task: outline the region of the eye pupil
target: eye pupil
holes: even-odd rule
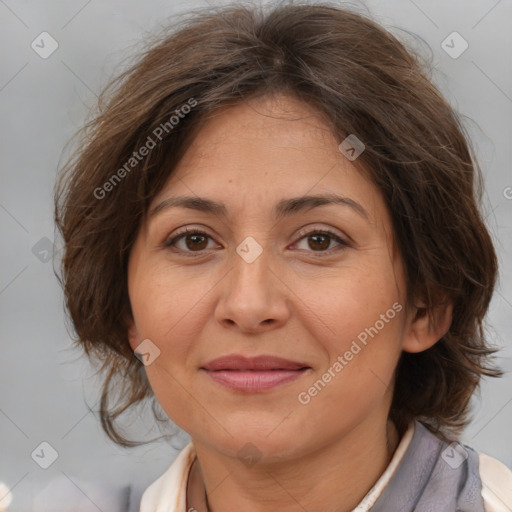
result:
[[[328,236],[321,234],[316,234],[318,235],[313,235],[309,237],[311,241],[312,240],[316,239],[317,241],[314,242],[315,245],[319,239],[324,239],[324,244],[320,243],[320,247],[316,247],[322,249],[326,249],[329,247],[330,241]],[[313,249],[316,248],[309,243],[310,247]]]
[[[187,236],[186,237],[186,241],[188,250],[189,249],[204,249],[204,243],[206,239],[206,237],[202,235],[198,234],[192,234]],[[199,247],[196,243],[198,239],[203,239],[203,244]],[[194,241],[191,245],[189,242],[190,240],[194,240]]]

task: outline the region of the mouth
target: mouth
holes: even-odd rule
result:
[[[203,371],[217,383],[232,390],[246,392],[259,392],[269,390],[295,380],[312,368],[304,363],[273,356],[261,356],[250,358],[239,355],[231,355],[215,359],[199,369]]]

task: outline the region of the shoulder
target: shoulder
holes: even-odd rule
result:
[[[485,454],[478,452],[480,478],[482,482],[482,496],[484,500],[485,508],[485,512],[509,512],[512,508],[512,471],[504,464],[498,460]]]

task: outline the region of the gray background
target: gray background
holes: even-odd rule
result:
[[[0,83],[1,157],[0,220],[2,243],[0,274],[0,299],[3,353],[0,359],[0,480],[13,490],[14,500],[9,510],[56,510],[65,495],[76,504],[74,510],[111,510],[105,490],[119,489],[130,483],[144,488],[165,470],[189,437],[181,435],[172,446],[163,442],[131,450],[120,449],[107,440],[94,413],[87,406],[97,412],[98,380],[85,358],[73,347],[65,326],[61,290],[53,274],[52,263],[43,261],[54,238],[51,195],[57,168],[66,156],[64,145],[83,122],[99,91],[144,36],[172,21],[175,14],[205,2],[93,0],[51,1],[0,0],[0,31],[2,43]],[[374,18],[400,37],[406,35],[401,28],[421,36],[432,49],[436,71],[433,79],[451,103],[465,116],[465,123],[477,147],[478,157],[485,175],[487,191],[483,208],[499,254],[501,267],[500,282],[488,315],[489,335],[496,344],[503,347],[499,362],[507,372],[506,378],[483,382],[481,397],[474,400],[474,418],[462,441],[512,466],[512,356],[512,264],[512,193],[511,152],[512,76],[510,62],[512,7],[511,0],[462,0],[450,1],[402,0],[374,1],[365,2]],[[440,45],[453,30],[459,32],[470,46],[459,58],[451,58]],[[45,471],[30,456],[43,440],[51,444],[58,453],[58,459]],[[30,46],[42,31],[48,31],[60,46],[53,54],[44,60]],[[133,426],[135,434],[145,435],[151,427],[151,416],[142,414]],[[55,257],[60,254],[56,242]]]

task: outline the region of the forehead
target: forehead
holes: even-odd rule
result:
[[[332,150],[338,146],[335,138],[317,111],[307,104],[291,96],[277,94],[248,99],[231,106],[223,107],[209,116],[195,136],[194,149],[189,152],[185,161],[192,159],[198,160],[213,157],[231,159],[232,155],[223,154],[225,147],[240,148],[236,155],[241,157],[245,155],[247,160],[254,154],[261,156],[268,154],[278,156],[277,152],[293,148],[297,158],[302,158],[305,153],[312,151],[316,153],[321,151],[332,160],[338,156],[338,152]],[[294,159],[291,151],[286,151],[281,158]],[[276,165],[282,159],[276,159]]]
[[[321,115],[309,105],[291,96],[276,95],[255,98],[219,110],[204,122],[185,154],[173,170],[166,184],[154,200],[151,207],[169,197],[186,194],[209,198],[225,203],[234,216],[256,214],[275,205],[280,199],[304,195],[337,194],[361,203],[373,218],[382,216],[383,202],[377,187],[338,150],[339,141],[322,119]]]

